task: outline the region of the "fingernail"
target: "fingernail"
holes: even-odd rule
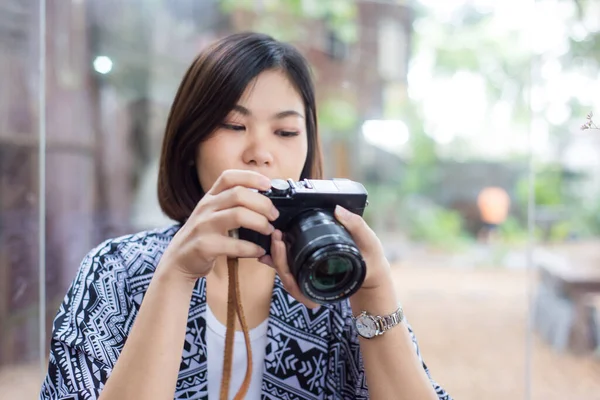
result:
[[[335,211],[336,213],[340,218],[345,220],[349,218],[350,216],[350,212],[341,206],[339,205],[337,205]]]
[[[271,211],[271,215],[273,219],[277,219],[278,218],[280,214],[278,210],[276,209],[278,208],[273,207]]]
[[[271,180],[267,178],[263,178],[261,182],[262,187],[264,187],[266,189],[270,189],[271,187]]]

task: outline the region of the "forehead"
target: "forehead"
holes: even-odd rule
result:
[[[254,112],[258,112],[262,110],[267,111],[295,110],[303,113],[303,99],[292,82],[284,72],[277,70],[269,70],[261,73],[248,85],[238,103]]]

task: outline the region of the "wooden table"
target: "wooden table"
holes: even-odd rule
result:
[[[564,254],[557,253],[552,257],[546,257],[538,263],[539,273],[538,288],[534,311],[535,325],[538,332],[558,351],[571,350],[577,353],[585,353],[595,350],[600,344],[600,338],[597,333],[595,311],[591,304],[595,304],[600,295],[600,259],[596,259],[595,253],[584,256],[580,254]]]

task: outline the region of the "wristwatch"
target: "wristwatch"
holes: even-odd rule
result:
[[[353,317],[353,321],[358,334],[364,338],[370,339],[383,334],[403,321],[404,317],[402,306],[399,305],[398,309],[392,314],[384,316],[375,316],[364,311],[356,317]]]

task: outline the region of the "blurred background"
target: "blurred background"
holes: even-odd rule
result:
[[[326,177],[347,177],[363,182],[370,192],[370,206],[365,217],[381,238],[393,266],[397,287],[431,373],[457,399],[600,399],[600,135],[592,111],[600,112],[600,1],[590,0],[412,0],[0,0],[0,399],[35,399],[44,375],[52,319],[84,255],[103,239],[171,223],[159,210],[156,198],[157,163],[166,116],[183,73],[199,51],[216,39],[235,31],[256,30],[296,44],[311,62],[317,82],[320,130],[325,144]]]

